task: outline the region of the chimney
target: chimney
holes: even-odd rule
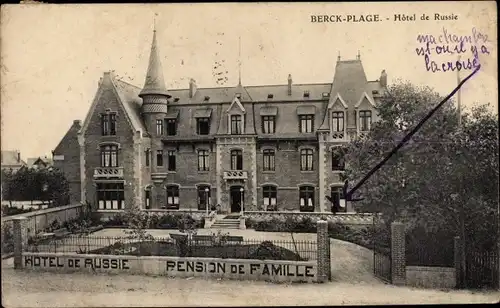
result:
[[[81,120],[74,120],[73,123],[73,125],[77,126],[81,126]]]
[[[387,75],[385,70],[384,69],[381,73],[380,79],[379,82],[382,87],[387,87]]]
[[[360,60],[360,52],[358,49],[357,60]]]
[[[17,162],[20,163],[21,159],[19,150],[17,153]]]
[[[292,94],[292,77],[290,73],[288,76],[288,85],[287,92],[290,97]]]
[[[189,82],[189,97],[192,98],[193,98],[195,94],[197,89],[196,82],[195,80],[191,78]]]

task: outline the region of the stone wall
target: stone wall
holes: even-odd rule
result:
[[[155,275],[175,277],[194,277],[219,278],[241,280],[260,280],[276,282],[317,282],[317,262],[262,260],[203,258],[192,258],[149,256],[84,255],[78,254],[54,253],[30,253],[24,252],[21,261],[22,268],[43,271],[66,272],[89,272],[123,274]]]
[[[443,289],[448,289],[455,288],[456,284],[456,277],[455,268],[443,267],[410,266],[406,266],[406,285],[409,286],[425,288]]]

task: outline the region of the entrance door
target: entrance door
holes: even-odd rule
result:
[[[231,212],[233,213],[242,211],[241,210],[241,206],[242,202],[244,199],[244,193],[239,190],[243,187],[241,186],[232,186],[230,189],[230,198]]]

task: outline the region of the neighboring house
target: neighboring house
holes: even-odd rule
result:
[[[50,158],[46,156],[42,157],[28,158],[26,164],[28,168],[41,169],[45,168],[49,168],[53,166],[53,160]]]
[[[75,120],[70,128],[56,147],[52,152],[53,158],[54,168],[58,169],[62,171],[69,184],[70,203],[73,204],[81,201],[81,189],[80,166],[80,149],[78,141],[78,132],[81,128],[81,120]]]
[[[122,210],[136,203],[143,208],[185,209],[204,210],[207,203],[220,205],[224,212],[239,212],[242,202],[245,210],[281,210],[311,212],[329,212],[331,207],[325,195],[341,194],[342,182],[340,176],[344,170],[343,147],[348,142],[369,131],[372,123],[377,120],[375,106],[386,88],[387,76],[383,70],[379,80],[368,82],[359,56],[354,60],[338,59],[332,83],[294,84],[289,74],[287,83],[280,85],[243,86],[240,81],[236,86],[219,88],[198,88],[195,81],[191,79],[188,90],[166,90],[156,37],[154,32],[149,64],[143,89],[116,78],[112,72],[105,72],[99,82],[96,95],[77,137],[63,139],[62,143],[73,144],[54,154],[63,155],[62,167],[76,169],[76,161],[80,164],[80,173],[71,171],[81,182],[81,200],[95,202],[102,211]],[[79,143],[79,153],[75,149],[76,139]]]
[[[15,172],[19,170],[21,168],[27,165],[21,158],[21,155],[19,151],[15,150],[13,151],[1,151],[1,169],[4,170],[9,170],[9,169]]]

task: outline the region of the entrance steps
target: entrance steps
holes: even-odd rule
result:
[[[220,217],[218,216],[215,222],[212,224],[210,228],[215,229],[239,229],[240,225],[240,221],[239,218],[228,218],[224,219],[225,217],[226,216]]]

